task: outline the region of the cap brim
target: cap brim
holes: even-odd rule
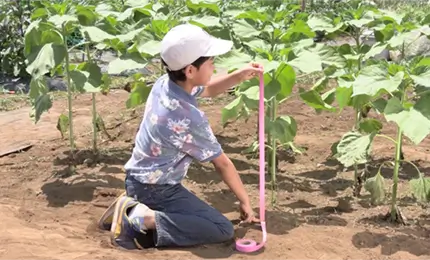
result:
[[[225,54],[231,50],[233,46],[233,42],[228,40],[225,40],[213,37],[211,40],[210,45],[210,46],[204,56],[209,57],[219,56]]]

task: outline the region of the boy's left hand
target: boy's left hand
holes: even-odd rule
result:
[[[244,81],[251,79],[259,75],[260,72],[263,72],[263,68],[261,64],[257,63],[250,63],[250,64],[241,69],[240,68],[237,72],[241,80],[241,82]]]

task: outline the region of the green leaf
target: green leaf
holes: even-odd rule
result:
[[[29,95],[31,102],[32,106],[32,110],[30,116],[32,119],[33,117],[36,124],[40,119],[43,112],[48,111],[52,106],[52,100],[46,82],[46,78],[41,78],[37,79],[32,77],[30,84],[30,90]]]
[[[186,0],[186,4],[189,9],[194,11],[194,12],[198,13],[203,9],[208,9],[215,13],[215,14],[219,14],[220,13],[220,9],[218,5],[218,1],[216,0]]]
[[[313,108],[318,110],[322,110],[335,111],[335,108],[330,105],[325,103],[321,96],[317,91],[313,90],[309,90],[307,91],[302,88],[299,89],[301,99],[308,105]]]
[[[336,25],[332,23],[334,22],[329,18],[324,16],[318,16],[312,15],[307,22],[310,28],[314,31],[324,31],[328,33],[332,33],[338,31],[343,26],[342,22]]]
[[[370,118],[371,119],[367,118],[365,119],[359,123],[359,130],[369,134],[374,132],[378,132],[382,129],[383,125],[382,124],[379,120]]]
[[[337,87],[336,90],[336,99],[339,107],[341,111],[346,107],[347,107],[351,100],[352,92],[352,87]]]
[[[44,94],[36,98],[33,105],[33,112],[35,113],[30,116],[33,117],[34,115],[35,121],[36,122],[38,122],[43,112],[48,111],[52,106],[52,100],[50,95],[48,94]]]
[[[316,54],[312,52],[305,50],[296,54],[297,56],[298,57],[288,62],[290,65],[298,69],[304,73],[310,73],[323,70],[322,69],[322,62],[320,57]],[[313,62],[308,62],[311,61]]]
[[[364,59],[366,60],[375,56],[379,54],[387,48],[387,44],[379,43],[377,43],[373,45],[368,52],[364,55]]]
[[[238,20],[233,23],[232,28],[236,35],[237,34],[239,37],[244,38],[249,38],[257,36],[260,34],[261,33],[250,24],[244,20]]]
[[[55,25],[59,30],[63,30],[63,26],[65,30],[64,33],[67,35],[69,35],[73,33],[76,27],[74,27],[78,24],[78,20],[77,17],[69,15],[56,15],[49,17],[48,21]]]
[[[297,130],[297,126],[296,122],[293,117],[285,116],[280,116],[275,119],[275,121],[266,121],[267,123],[266,129],[271,133],[273,137],[277,139],[283,144],[293,141],[296,135]]]
[[[27,60],[29,65],[27,67],[27,72],[35,78],[38,78],[44,75],[54,68],[61,64],[67,54],[67,51],[63,45],[57,45],[52,43],[48,43],[41,47],[38,51],[32,52],[29,56]]]
[[[374,18],[373,12],[369,11],[367,11],[358,19],[353,19],[345,22],[347,23],[347,24],[355,26],[359,28],[361,28],[366,25],[374,21],[375,17]]]
[[[417,84],[425,87],[430,88],[430,67],[426,67],[425,69],[420,71],[420,72],[413,75],[411,74],[410,76],[414,81]],[[415,70],[414,72],[418,71],[419,70]]]
[[[387,104],[387,100],[384,98],[380,98],[372,102],[372,106],[378,114],[382,114],[384,111]]]
[[[100,92],[102,88],[100,88],[103,84],[103,76],[100,68],[97,64],[93,63],[84,62],[78,66],[75,70],[71,70],[70,73],[71,79],[75,87],[75,89],[81,92]]]
[[[265,84],[264,93],[265,100],[270,100],[275,97],[279,93],[281,89],[281,85],[279,81],[275,79],[272,79],[266,86]]]
[[[110,62],[108,66],[108,73],[111,74],[119,74],[127,70],[131,70],[135,69],[144,68],[147,64],[147,62],[140,57],[136,55],[124,55]]]
[[[408,109],[404,109],[400,101],[397,97],[393,97],[389,99],[385,108],[384,112],[386,120],[390,122],[390,121],[395,122],[398,126],[409,139],[417,145],[430,133],[430,109],[427,107],[430,101],[430,97],[426,96],[422,96],[412,108]]]
[[[396,73],[393,77],[387,75],[387,71],[385,71],[378,65],[372,65],[366,67],[362,69],[353,84],[353,96],[364,95],[374,96],[378,94],[384,90],[390,92],[390,93],[396,91],[402,82],[404,76],[404,72],[400,71]]]
[[[64,134],[68,131],[69,123],[70,123],[69,120],[68,116],[61,113],[57,121],[57,127],[56,125],[57,130],[59,130],[62,137],[63,138],[64,138]]]
[[[115,36],[108,33],[104,31],[97,27],[93,26],[85,26],[87,27],[82,27],[81,30],[82,34],[86,36],[86,38],[95,43],[99,43],[104,41],[107,40],[116,38]]]
[[[140,44],[139,44],[137,48],[140,53],[145,53],[149,55],[154,56],[160,53],[161,47],[161,42],[159,41],[153,40],[149,40]]]
[[[294,21],[293,19],[293,24],[290,24],[288,28],[284,34],[280,37],[283,42],[285,43],[289,43],[298,41],[303,39],[304,38],[311,38],[315,36],[315,32],[308,26],[306,22],[300,19],[295,19]]]
[[[371,149],[371,145],[375,135],[374,133],[370,134],[363,135],[363,134],[356,132],[352,131],[343,135],[341,140],[336,148],[337,152],[335,155],[335,158],[346,167],[349,167],[355,164],[362,164],[367,162],[369,154]]]
[[[238,115],[243,105],[242,98],[243,97],[238,97],[235,99],[223,108],[221,112],[221,120],[224,128],[229,119],[237,118]]]
[[[383,177],[380,172],[379,170],[376,175],[373,177],[367,179],[364,185],[364,187],[371,195],[371,201],[372,205],[380,205],[384,202],[385,198],[385,182]]]
[[[249,64],[252,60],[251,56],[248,55],[239,51],[235,50],[236,51],[230,51],[230,52],[215,59],[217,66],[217,67],[228,68],[230,71],[244,67],[244,66]]]
[[[410,188],[414,197],[421,203],[425,203],[429,202],[430,198],[430,178],[423,177],[423,176],[420,172],[420,176],[419,178],[410,180],[409,185],[410,183]]]
[[[192,16],[187,19],[189,23],[194,24],[203,28],[208,27],[221,27],[220,19],[219,17],[211,16],[203,16],[199,17],[195,16]]]
[[[277,100],[281,100],[289,96],[292,92],[296,79],[296,74],[293,68],[287,64],[283,63],[281,63],[279,67],[277,69],[275,73],[275,80],[279,82],[280,86],[280,89],[277,93]]]
[[[398,34],[392,37],[387,43],[393,48],[400,47],[401,47],[404,43],[406,47],[418,39],[421,35],[422,34],[418,31],[407,31]]]
[[[149,95],[151,91],[151,87],[147,86],[144,80],[140,81],[137,81],[133,83],[132,91],[129,96],[128,100],[126,101],[126,105],[127,109],[136,107],[146,102]]]
[[[268,17],[267,13],[263,13],[256,10],[248,10],[237,14],[235,17],[235,19],[251,19],[251,20],[264,22],[268,21]]]
[[[83,6],[79,5],[77,6],[76,7],[76,13],[80,24],[86,26],[90,26],[95,24],[97,19],[97,14],[88,6]]]
[[[323,44],[317,44],[313,47],[308,49],[320,58],[322,64],[325,65],[330,66],[334,66],[337,68],[344,68],[346,65],[346,60],[343,56],[338,53],[334,47]]]

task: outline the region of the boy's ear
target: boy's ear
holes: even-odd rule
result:
[[[193,71],[195,68],[191,65],[187,66],[184,70],[184,74],[185,72],[186,77],[192,79],[194,75]]]

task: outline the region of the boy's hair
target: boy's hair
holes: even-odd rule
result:
[[[163,66],[164,66],[170,80],[171,80],[176,83],[179,81],[186,81],[186,76],[184,72],[184,69],[176,70],[178,71],[173,71],[169,70],[167,65],[165,61],[162,59],[161,59]],[[212,58],[210,57],[200,57],[192,63],[190,64],[198,69],[199,69],[202,64],[206,61]]]

